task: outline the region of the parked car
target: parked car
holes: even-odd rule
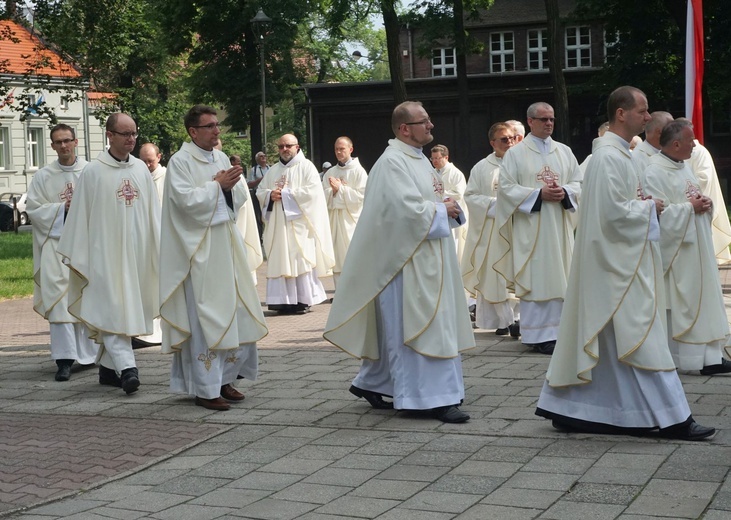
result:
[[[26,212],[26,206],[27,194],[15,193],[0,193],[0,231],[13,230],[13,199],[17,200],[17,209],[19,213],[19,225],[25,225],[30,223],[30,220]]]

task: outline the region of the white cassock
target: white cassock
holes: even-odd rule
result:
[[[618,428],[664,428],[683,423],[690,417],[690,410],[669,349],[663,320],[665,303],[659,243],[660,232],[654,201],[639,199],[639,173],[627,141],[610,131],[593,143],[593,156],[583,181],[582,201],[571,273],[558,338],[538,404],[537,415],[561,421],[582,421],[591,425],[608,425]]]
[[[574,241],[575,213],[579,206],[582,176],[576,159],[568,147],[549,138],[541,140],[529,133],[524,140],[506,152],[500,169],[496,221],[500,235],[506,239],[497,242],[499,259],[493,266],[507,281],[508,286],[521,301],[521,327],[522,343],[536,344],[556,340],[571,261]],[[562,202],[542,202],[539,198],[541,187],[554,183],[563,188],[567,196]]]
[[[265,225],[263,244],[267,257],[267,304],[271,306],[304,304],[309,305],[320,303],[326,299],[325,291],[319,278],[332,275],[332,270],[335,264],[332,241],[325,199],[318,171],[312,163],[300,152],[285,165],[280,161],[271,167],[257,188],[257,196],[261,204],[263,218]],[[270,203],[271,192],[278,187],[282,189],[282,200]]]
[[[247,201],[240,207],[236,220],[236,226],[243,238],[246,247],[248,268],[251,274],[254,285],[257,285],[257,268],[263,264],[263,258],[261,243],[259,237],[255,211],[253,205],[258,204],[258,200],[253,200],[247,197]]]
[[[641,177],[645,194],[664,201],[665,207],[660,220],[660,242],[668,310],[668,342],[677,368],[684,370],[701,370],[704,366],[721,364],[722,350],[729,338],[729,329],[713,244],[712,229],[712,213],[695,214],[689,198],[704,194],[699,181],[686,162],[677,162],[660,153],[650,159],[650,164]]]
[[[460,352],[475,346],[450,228],[459,222],[447,217],[441,178],[421,151],[393,138],[370,172],[362,214],[352,240],[324,333],[325,339],[364,362],[353,383],[356,387],[393,397],[395,409],[426,409],[459,404],[464,395]]]
[[[731,262],[731,252],[729,248],[731,241],[731,227],[723,195],[714,163],[709,151],[695,139],[695,144],[688,164],[700,183],[701,191],[713,201],[712,235],[717,263],[721,265]]]
[[[467,206],[464,202],[464,198],[467,182],[463,173],[451,162],[447,162],[444,168],[438,171],[442,177],[445,198],[448,197],[457,202],[463,210],[464,221],[464,225],[452,229],[452,233],[455,241],[458,263],[462,260],[467,235],[469,226],[469,211]]]
[[[502,160],[493,153],[477,163],[471,170],[464,197],[470,216],[470,226],[467,234],[464,253],[461,263],[461,270],[464,287],[476,301],[475,324],[482,329],[491,329],[506,328],[516,320],[515,311],[518,304],[515,298],[510,297],[505,279],[494,270],[493,265],[499,258],[496,254],[498,250],[497,242],[506,239],[499,235],[495,220],[498,191],[498,175]],[[510,229],[512,226],[509,221],[506,236],[511,237]]]
[[[101,344],[97,361],[103,366],[121,371],[136,366],[130,337],[151,334],[153,318],[159,316],[158,283],[160,235],[160,207],[150,172],[142,161],[130,155],[127,162],[118,162],[106,150],[85,167],[80,176],[57,251],[71,269],[69,285],[69,312],[84,323],[95,341]]]
[[[54,360],[66,359],[75,360],[82,364],[90,364],[95,361],[99,347],[88,337],[88,333],[82,323],[68,312],[68,296],[69,270],[62,262],[57,252],[58,243],[64,228],[66,201],[71,199],[81,171],[87,163],[84,159],[77,158],[75,163],[69,166],[61,165],[57,160],[36,172],[28,189],[27,204],[26,210],[33,224],[34,310],[50,323],[51,355]]]
[[[335,265],[333,269],[335,283],[340,275],[351,240],[363,206],[363,201],[368,175],[357,158],[352,158],[343,166],[337,164],[326,171],[322,184],[329,213],[329,219],[332,237],[335,260]],[[342,182],[341,186],[334,195],[329,180],[332,176]]]
[[[589,161],[591,160],[592,154],[589,154],[582,163],[580,163],[579,167],[583,177],[584,173],[585,174]]]
[[[632,158],[641,173],[649,164],[649,159],[661,151],[652,145],[644,139],[641,143],[636,146],[632,152]]]
[[[242,178],[230,192],[229,201],[214,176],[220,171],[232,168],[228,158],[218,150],[206,151],[187,141],[168,163],[162,219],[160,298],[163,323],[163,353],[173,353],[170,387],[172,391],[209,399],[220,397],[221,386],[235,382],[238,376],[256,380],[258,367],[256,342],[268,334],[256,289],[251,278],[246,245],[235,223],[236,216],[248,200],[248,190]]]

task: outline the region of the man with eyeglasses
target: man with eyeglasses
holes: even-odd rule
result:
[[[520,337],[519,312],[519,303],[507,290],[506,280],[496,272],[493,266],[499,259],[497,255],[498,242],[505,239],[499,236],[495,220],[498,195],[498,176],[505,153],[516,144],[512,127],[506,123],[494,123],[488,131],[488,139],[494,151],[475,165],[471,170],[465,193],[465,200],[470,212],[471,221],[461,266],[464,287],[476,300],[475,323],[479,328],[493,330],[500,336],[509,335],[515,338]]]
[[[521,328],[522,342],[542,354],[550,355],[554,350],[572,255],[575,221],[573,214],[578,208],[582,176],[577,161],[570,148],[551,139],[555,121],[553,108],[546,102],[531,104],[527,111],[528,124],[531,130],[524,140],[506,152],[500,169],[496,221],[502,240],[498,242],[498,259],[494,268],[506,279],[508,287],[521,301]]]
[[[463,224],[460,206],[444,194],[443,181],[422,151],[433,139],[431,132],[434,126],[420,102],[404,102],[394,109],[390,123],[395,136],[370,172],[365,196],[364,207],[353,237],[324,333],[326,340],[363,361],[350,389],[351,394],[366,399],[373,408],[422,411],[443,422],[462,423],[470,419],[459,407],[465,396],[460,352],[475,346],[467,305],[461,281],[451,228]],[[383,400],[384,396],[393,398],[392,402]]]
[[[98,360],[100,384],[120,387],[128,394],[136,392],[141,384],[131,341],[133,336],[150,335],[153,331],[153,318],[159,315],[158,285],[160,238],[160,207],[153,181],[145,163],[131,155],[138,134],[136,123],[127,114],[115,113],[107,119],[105,132],[110,147],[82,170],[58,249],[71,271],[69,289],[69,312],[83,321],[100,348]]]
[[[326,301],[326,294],[320,278],[326,276],[331,276],[335,261],[326,201],[318,171],[312,162],[305,158],[299,147],[297,138],[292,134],[284,134],[277,142],[280,160],[271,167],[259,185],[257,192],[265,224],[263,240],[267,261],[267,292],[266,301],[268,308],[282,314],[306,313],[310,306]]]
[[[232,166],[227,156],[216,148],[221,133],[216,110],[208,105],[194,105],[184,116],[184,125],[190,138],[169,160],[162,219],[160,297],[163,322],[163,352],[172,354],[170,390],[193,397],[195,405],[218,411],[230,410],[230,403],[243,401],[245,397],[234,385],[238,378],[256,379],[258,370],[258,355],[255,343],[268,333],[254,283],[249,273],[246,246],[242,235],[236,227],[237,215],[249,198],[241,165]]]
[[[588,210],[579,213],[575,250],[558,339],[538,401],[536,414],[552,420],[553,426],[560,430],[592,433],[638,435],[653,434],[668,438],[695,441],[711,437],[716,429],[702,426],[694,421],[668,345],[668,337],[663,317],[664,305],[663,258],[660,251],[661,229],[664,224],[665,201],[649,196],[643,189],[629,144],[633,136],[640,134],[650,118],[647,99],[641,90],[629,86],[616,88],[609,96],[607,106],[609,129],[605,135],[593,141],[593,156],[587,168],[582,197]]]
[[[55,381],[68,381],[71,376],[71,369],[74,361],[84,365],[95,363],[98,346],[88,338],[88,332],[82,322],[68,312],[68,297],[69,269],[61,263],[61,258],[56,252],[80,173],[87,163],[75,154],[78,143],[74,128],[64,124],[59,124],[50,129],[51,145],[58,156],[57,160],[36,172],[28,189],[27,212],[33,224],[34,310],[49,322],[51,356],[57,366]]]
[[[512,130],[514,138],[514,145],[520,142],[524,139],[525,135],[525,128],[521,121],[515,120],[509,120],[505,122]]]
[[[335,265],[333,271],[333,277],[336,287],[351,240],[362,209],[364,196],[367,180],[367,173],[357,158],[352,158],[353,144],[349,137],[343,136],[335,140],[334,151],[337,161],[336,165],[329,168],[324,174],[323,187],[330,217],[330,222],[335,258]]]

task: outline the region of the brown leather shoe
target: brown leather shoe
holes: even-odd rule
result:
[[[237,390],[237,389],[230,384],[221,386],[221,396],[225,399],[231,401],[241,401],[245,399],[245,395]]]
[[[197,406],[201,406],[207,409],[219,411],[225,411],[230,409],[230,405],[223,399],[219,397],[212,399],[207,399],[195,396],[195,403]]]

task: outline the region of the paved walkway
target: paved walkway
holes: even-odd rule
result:
[[[374,410],[346,392],[359,363],[320,338],[330,305],[319,305],[309,315],[289,317],[267,316],[271,334],[260,343],[260,380],[241,384],[248,398],[227,412],[213,412],[194,406],[192,400],[167,393],[169,358],[154,347],[136,351],[142,380],[141,391],[128,397],[120,390],[96,385],[96,369],[77,369],[68,383],[53,382],[55,367],[49,357],[47,324],[32,312],[30,298],[0,303],[0,516],[16,519],[221,519],[322,520],[376,518],[381,520],[602,519],[701,518],[715,520],[731,518],[731,482],[727,479],[731,457],[731,376],[681,375],[695,419],[720,429],[712,441],[696,443],[640,438],[559,433],[533,413],[549,358],[525,350],[519,342],[476,330],[478,347],[463,356],[467,397],[463,408],[473,416],[468,424],[450,425],[400,412]]]

